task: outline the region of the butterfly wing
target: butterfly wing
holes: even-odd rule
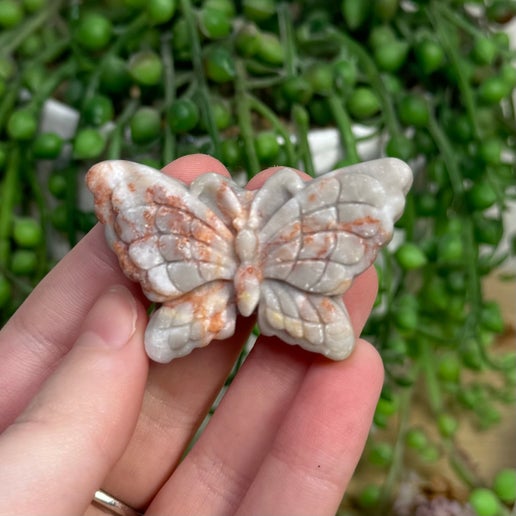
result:
[[[234,234],[220,213],[211,208],[201,197],[205,188],[194,182],[190,187],[152,168],[125,161],[107,161],[94,166],[87,174],[87,185],[94,195],[97,216],[105,226],[106,238],[118,257],[122,269],[129,278],[140,283],[147,299],[163,304],[152,317],[146,332],[146,347],[150,356],[159,361],[167,361],[187,353],[196,347],[205,345],[214,338],[223,338],[233,331],[235,315],[232,280],[236,270],[234,247]],[[209,188],[229,191],[229,179],[216,174],[209,174]]]
[[[236,314],[232,283],[224,281],[214,281],[200,287],[178,298],[166,302],[152,314],[145,333],[145,345],[147,353],[151,359],[161,363],[169,363],[172,359],[188,355],[194,348],[207,346],[213,339],[223,339],[232,336],[235,328]]]
[[[398,159],[386,158],[339,169],[305,183],[292,171],[287,169],[277,173],[275,181],[288,183],[293,193],[287,201],[267,219],[263,218],[259,235],[264,278],[280,280],[307,292],[324,295],[341,295],[347,290],[353,278],[362,272],[373,263],[379,248],[387,243],[392,236],[394,222],[402,214],[406,193],[410,187],[412,175],[409,167]],[[272,193],[268,194],[269,187],[266,183],[253,205],[253,211],[256,216],[263,211],[257,201],[265,201]]]
[[[94,166],[87,174],[87,185],[94,195],[97,216],[105,226],[106,238],[118,257],[124,273],[133,280],[140,283],[145,294],[151,301],[162,302],[176,298],[210,281],[219,280],[232,280],[236,269],[233,232],[207,205],[192,194],[186,185],[152,168],[125,161],[107,161]],[[227,179],[214,173],[220,184],[227,184]]]
[[[352,350],[355,342],[354,331],[350,322],[347,310],[340,295],[331,297],[307,293],[285,283],[272,280],[264,280],[261,286],[261,296],[258,311],[258,323],[263,335],[275,335],[285,342],[299,345],[307,350],[320,353],[334,360],[340,360],[346,358]]]
[[[399,160],[387,158],[340,169],[305,183],[291,170],[279,171],[275,177],[275,191],[279,184],[288,185],[281,193],[283,202],[276,211],[270,212],[260,206],[274,193],[268,191],[272,184],[265,184],[252,206],[251,216],[259,220],[262,213],[271,214],[268,218],[261,216],[259,232],[263,278],[259,314],[261,325],[284,340],[297,343],[306,349],[319,351],[333,358],[344,356],[350,352],[350,339],[354,339],[348,315],[341,298],[355,277],[371,265],[377,256],[378,249],[389,241],[392,235],[394,223],[403,211],[405,196],[411,184],[412,174],[409,167]],[[307,306],[315,307],[313,312],[305,311],[303,298],[307,299]],[[342,350],[336,350],[339,333]],[[290,193],[289,198],[285,193],[287,188]],[[316,330],[317,325],[323,329]]]

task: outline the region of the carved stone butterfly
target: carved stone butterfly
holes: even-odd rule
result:
[[[230,178],[214,173],[203,174],[188,186],[152,168],[127,161],[105,161],[92,167],[87,176],[87,185],[94,195],[97,215],[105,227],[107,241],[117,255],[122,269],[129,278],[140,283],[144,293],[151,301],[162,304],[151,317],[145,333],[145,345],[148,355],[155,361],[168,362],[212,341],[229,337],[234,333],[237,310],[246,317],[258,309],[258,325],[264,335],[275,335],[284,341],[337,360],[347,357],[353,349],[355,337],[342,296],[354,278],[372,264],[380,247],[391,239],[394,223],[403,211],[406,194],[412,182],[412,173],[406,164],[396,159],[386,158],[339,169],[306,182],[293,170],[284,168],[272,175],[258,191],[240,189]]]

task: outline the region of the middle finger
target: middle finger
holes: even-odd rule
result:
[[[253,318],[237,319],[236,332],[232,337],[223,341],[214,342],[205,348],[195,350],[189,355],[165,365],[155,363],[151,364],[140,417],[131,441],[123,456],[110,473],[102,486],[106,491],[133,507],[144,508],[171,474],[217,396],[251,330]],[[220,161],[205,155],[194,155],[178,159],[166,167],[164,172],[188,183],[198,175],[207,172],[215,172],[225,175],[229,174]]]

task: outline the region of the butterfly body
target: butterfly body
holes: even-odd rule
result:
[[[335,360],[345,358],[353,348],[355,337],[342,297],[354,278],[373,263],[379,247],[390,241],[394,221],[400,216],[412,177],[409,167],[398,160],[383,159],[334,171],[305,183],[294,170],[284,168],[272,175],[258,191],[241,189],[227,177],[212,173],[202,175],[188,186],[151,168],[125,161],[107,161],[94,166],[88,173],[87,184],[94,195],[98,218],[106,227],[106,237],[127,276],[140,284],[147,297],[161,305],[151,318],[145,336],[147,353],[155,360],[166,363],[214,340],[233,335],[237,311],[246,317],[258,310],[258,323],[263,333],[323,354]]]

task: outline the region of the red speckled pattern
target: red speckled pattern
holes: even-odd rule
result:
[[[258,323],[262,332],[336,360],[344,359],[353,349],[355,338],[342,297],[354,278],[374,262],[379,248],[391,240],[394,223],[401,215],[412,180],[410,168],[399,160],[388,158],[341,168],[305,183],[294,170],[284,168],[272,175],[258,191],[243,190],[226,177],[212,173],[202,175],[188,186],[149,167],[125,161],[106,161],[92,167],[87,176],[87,185],[94,195],[97,217],[105,225],[107,241],[117,255],[122,269],[129,278],[140,283],[146,296],[161,305],[152,315],[145,336],[145,346],[150,358],[160,362],[168,362],[210,342],[233,335],[237,310],[247,317],[258,308]]]

